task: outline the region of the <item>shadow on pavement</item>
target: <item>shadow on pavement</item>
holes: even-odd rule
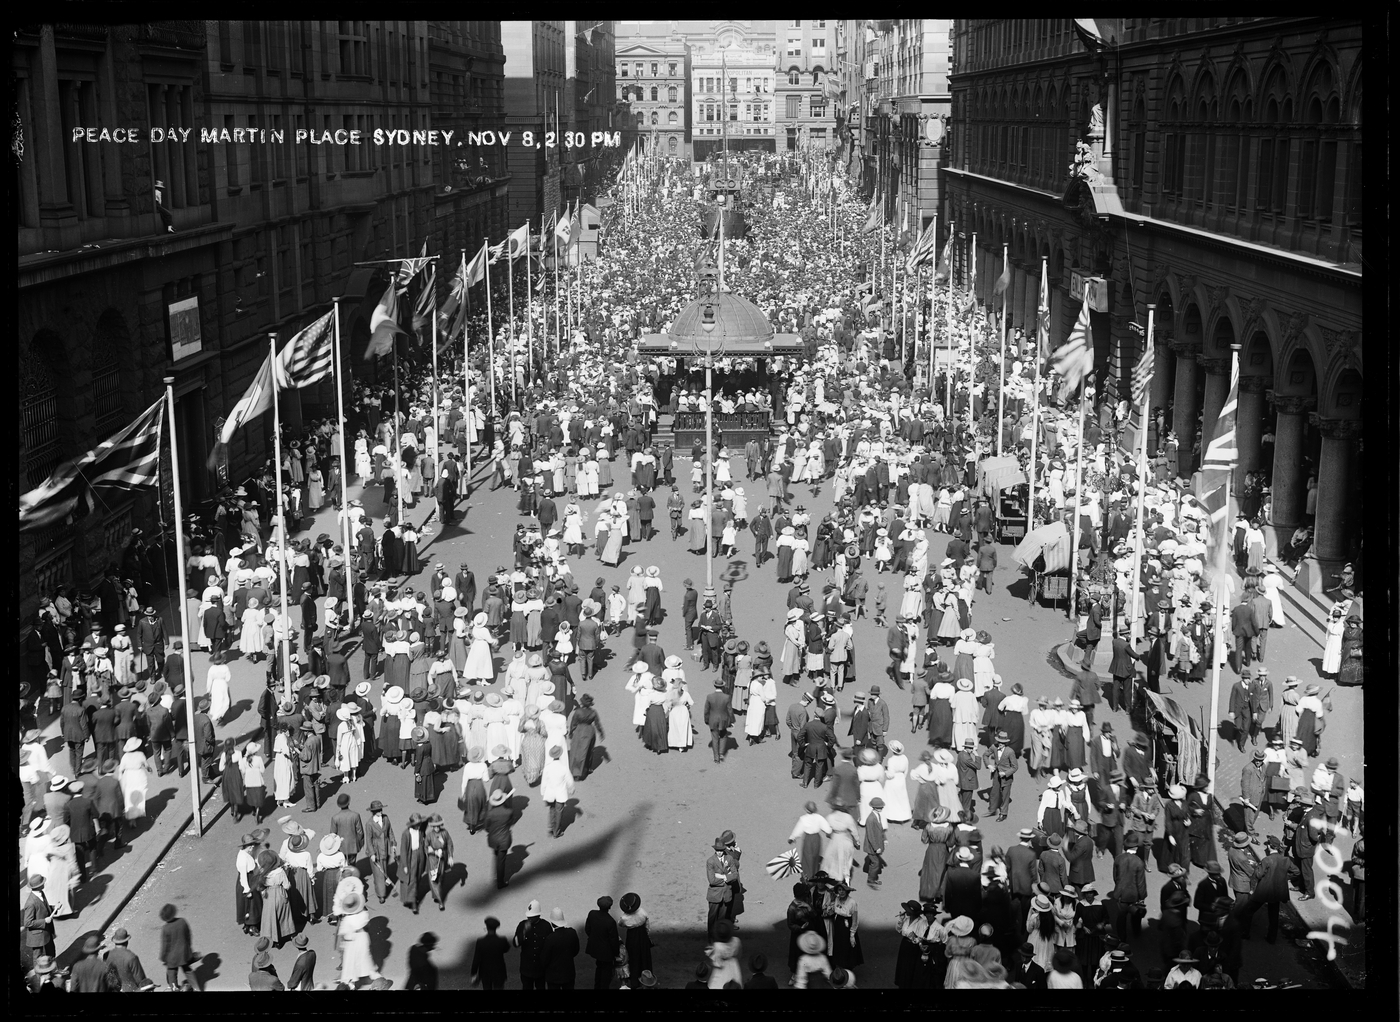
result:
[[[220,968],[223,963],[220,955],[216,952],[209,952],[204,954],[194,969],[194,974],[197,985],[201,990],[207,989],[210,982],[218,977]]]
[[[392,951],[394,944],[392,940],[393,931],[386,916],[380,915],[371,918],[365,930],[369,937],[371,954],[373,961],[380,963],[387,961]]]

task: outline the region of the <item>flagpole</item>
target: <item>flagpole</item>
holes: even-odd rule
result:
[[[1029,524],[1034,524],[1035,508],[1036,478],[1038,470],[1037,449],[1038,445],[1040,392],[1039,381],[1039,369],[1041,353],[1041,324],[1048,318],[1048,308],[1042,302],[1047,301],[1045,293],[1047,259],[1042,257],[1041,287],[1038,298],[1036,333],[1032,361],[1032,430],[1029,475],[1029,491],[1030,495]]]
[[[441,427],[439,398],[438,335],[438,322],[435,292],[432,296],[432,341],[432,371],[433,375],[432,398],[432,420],[434,437],[433,458],[435,472],[441,468]],[[436,282],[434,275],[434,288]]]
[[[553,267],[555,312],[555,350],[556,360],[561,359],[562,337],[561,306],[559,288],[559,257],[557,229],[558,225],[556,217],[555,235],[551,240],[551,245],[554,251]]]
[[[1215,612],[1212,662],[1211,722],[1219,721],[1220,677],[1225,645],[1225,620],[1228,598],[1227,575],[1218,562],[1213,579]],[[1207,774],[1209,781],[1207,791],[1213,795],[1215,790],[1218,728],[1211,723],[1207,764]],[[1225,472],[1222,510],[1224,521],[1228,526],[1231,494],[1231,485],[1234,469],[1233,465]],[[1238,358],[1242,346],[1238,343],[1231,343],[1231,370],[1229,376],[1234,386],[1238,384]],[[1223,537],[1216,537],[1218,550],[1227,540]]]
[[[1085,406],[1092,392],[1092,386],[1087,380],[1083,383],[1077,409],[1076,440],[1075,499],[1074,500],[1070,570],[1070,614],[1073,619],[1077,614],[1078,560],[1078,541],[1080,534],[1080,508],[1083,502],[1082,486],[1083,458],[1083,442]]]
[[[527,232],[527,238],[525,255],[527,274],[527,318],[526,322],[527,334],[527,381],[533,379],[535,371],[533,356],[533,306],[531,266],[531,255],[529,249],[529,220],[525,225]]]
[[[1147,423],[1150,389],[1145,392],[1140,414],[1139,432],[1140,450],[1138,466],[1138,496],[1136,512],[1135,542],[1131,582],[1130,641],[1135,642],[1141,637],[1139,630],[1139,602],[1142,597],[1140,579],[1144,537],[1145,497],[1147,485]],[[1152,352],[1154,326],[1155,304],[1147,305],[1148,312],[1146,350]],[[1145,621],[1146,606],[1141,620]]]
[[[469,487],[472,473],[472,441],[471,434],[475,429],[469,357],[469,332],[464,322],[463,335],[463,344],[464,362],[463,367],[464,409],[467,420],[467,442],[465,446],[465,456],[466,466],[462,490],[466,491]],[[464,281],[463,300],[469,305],[470,283]],[[466,250],[462,249],[462,262],[466,264]]]
[[[276,333],[269,333],[269,341],[272,370],[272,390],[274,417],[275,474],[276,482],[278,521],[278,565],[282,607],[281,612],[285,617],[289,599],[285,552],[288,539],[286,525],[282,476],[282,449],[280,431],[280,402],[278,394],[280,390],[277,367]],[[284,678],[284,698],[292,699],[291,659],[290,650],[290,620],[287,616],[280,644]],[[273,735],[263,735],[264,741],[270,748]],[[274,625],[274,639],[278,629]]]
[[[403,523],[403,486],[405,475],[402,456],[402,423],[397,351],[398,346],[397,337],[391,338],[393,363],[395,406],[394,412],[395,422],[394,434],[396,467],[395,465],[397,517],[396,525],[401,527]],[[391,287],[395,286],[392,282]]]
[[[494,326],[492,314],[491,278],[491,261],[489,255],[489,249],[487,240],[483,238],[483,250],[487,250],[486,264],[484,269],[486,286],[487,302],[488,364],[488,376],[492,419],[496,417],[497,404],[496,391],[496,379],[494,359]]]
[[[950,264],[947,268],[949,286],[947,307],[945,311],[950,357],[945,376],[945,398],[947,409],[947,421],[951,430],[953,421],[953,377],[956,358],[955,339],[953,333],[953,298],[955,275]],[[956,224],[950,221],[950,232],[949,261],[951,265],[954,250],[952,244],[956,231]]]
[[[188,633],[189,628],[187,606],[182,594],[184,586],[177,586],[175,603],[179,610],[180,634],[184,654],[182,658],[184,687],[187,694],[186,702],[187,728],[191,768],[189,772],[193,814],[197,836],[202,837],[204,832],[199,780],[201,769],[196,742],[198,738],[195,723],[195,699],[192,662],[193,650]],[[177,446],[176,413],[173,387],[174,376],[164,376],[170,439],[171,463],[171,478],[173,494],[177,561],[183,573],[186,557],[181,491],[180,468]],[[79,771],[80,764],[74,767],[75,773]]]
[[[352,542],[348,495],[348,481],[349,468],[346,463],[344,442],[346,426],[343,402],[343,381],[341,365],[341,329],[339,307],[341,297],[334,297],[333,304],[335,336],[333,354],[333,366],[341,442],[341,466],[340,477],[341,499],[341,529],[345,556],[346,596],[349,606],[350,624],[353,628],[355,607],[354,600]]]
[[[506,253],[508,264],[508,330],[511,384],[512,404],[513,408],[518,406],[516,375],[516,360],[514,324],[513,285],[513,267],[514,257],[510,250],[509,237],[506,242]]]
[[[935,211],[931,227],[934,256],[934,269],[930,276],[930,287],[929,291],[930,309],[929,315],[925,325],[927,336],[926,341],[929,357],[929,373],[928,382],[931,401],[936,402],[936,383],[935,328],[934,301],[936,294],[936,266],[938,249],[936,241],[937,237],[937,215]]]
[[[999,458],[1003,455],[1004,439],[1004,398],[1007,318],[1005,292],[1003,290],[1000,338],[1000,349],[997,430],[997,454]],[[1009,270],[1008,255],[1008,244],[1003,244],[1003,274]]]

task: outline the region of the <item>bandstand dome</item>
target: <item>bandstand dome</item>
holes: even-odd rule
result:
[[[668,333],[643,337],[639,351],[652,354],[669,353],[691,354],[697,347],[703,351],[708,343],[730,355],[756,355],[801,352],[804,346],[800,337],[792,334],[778,334],[761,310],[753,302],[725,290],[708,298],[696,300],[681,310]],[[715,312],[715,328],[707,333],[701,325],[706,304],[713,304]]]

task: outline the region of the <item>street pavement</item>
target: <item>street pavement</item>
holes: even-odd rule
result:
[[[334,778],[318,814],[276,809],[267,821],[278,845],[277,820],[290,815],[319,836],[326,832],[337,794],[346,791],[361,814],[375,797],[384,802],[397,833],[413,810],[442,812],[460,864],[444,912],[428,900],[417,919],[394,898],[382,906],[371,897],[371,950],[385,975],[402,984],[409,949],[424,931],[440,936],[436,960],[444,987],[468,987],[471,949],[487,915],[495,915],[509,935],[533,898],[547,915],[557,905],[577,929],[599,896],[638,892],[651,921],[657,977],[663,986],[679,987],[692,976],[705,942],[704,862],[718,833],[732,828],[743,851],[746,910],[739,920],[745,958],[762,951],[780,982],[787,981],[785,916],[791,881],[773,881],[761,866],[789,847],[786,839],[806,800],[823,798],[789,778],[786,734],[751,748],[737,728],[739,745],[721,765],[711,762],[699,710],[715,676],[684,656],[698,734],[691,752],[647,753],[631,726],[632,698],[624,689],[632,632],[611,639],[611,658],[589,685],[606,734],[606,761],[577,788],[564,834],[551,839],[538,789],[519,785],[509,888],[497,892],[484,834],[468,837],[456,804],[461,773],[449,776],[432,811],[414,803],[411,773],[378,761],[353,785]],[[113,918],[92,907],[60,933],[60,948],[82,933],[125,925],[150,974],[158,972],[159,907],[171,901],[192,924],[196,949],[206,954],[198,976],[207,989],[245,990],[252,943],[232,916],[237,838],[254,826],[222,812],[201,839],[172,827],[163,840],[134,844],[130,859],[144,858],[150,875],[129,898],[109,886],[106,901],[125,904]],[[973,608],[973,626],[991,631],[1005,687],[1020,681],[1029,697],[1069,695],[1071,681],[1050,664],[1052,649],[1075,632],[1063,611],[1025,604],[1023,577],[1002,545],[993,595],[980,594]],[[892,927],[901,902],[916,894],[923,847],[907,826],[890,827],[883,886],[871,891],[858,871],[855,881],[866,964],[856,971],[861,987],[891,986],[898,938]],[[434,564],[470,564],[484,590],[486,576],[511,558],[510,538],[519,519],[512,491],[488,491],[479,472],[466,519],[443,534],[425,535],[423,585]],[[704,588],[705,558],[670,540],[664,531],[651,541],[626,546],[619,567],[602,566],[589,551],[570,565],[585,593],[596,577],[620,584],[634,565],[659,566],[665,587],[660,641],[667,652],[683,652],[680,606],[683,577]],[[772,562],[755,570],[749,535],[741,532],[739,557],[713,565],[716,579],[729,565],[739,577],[731,604],[739,637],[780,649],[788,586],[778,586]],[[909,733],[910,697],[885,677],[884,631],[867,618],[856,625],[856,681],[839,696],[838,736],[845,741],[853,692],[879,682],[891,709],[891,737],[902,740],[915,763],[927,735]],[[1323,748],[1349,777],[1362,769],[1360,689],[1337,689]],[[1245,943],[1243,976],[1289,977],[1311,987],[1325,984],[1288,939],[1269,947],[1257,919],[1254,940]],[[1272,633],[1267,662],[1280,692],[1283,676],[1296,673],[1305,684],[1316,677],[1322,651],[1292,626]],[[980,819],[985,848],[1010,846],[1032,818],[1042,785],[1028,780],[1023,767],[1015,782],[1009,820]],[[249,737],[258,726],[251,702],[263,685],[264,666],[232,662],[234,711],[218,736]],[[1237,791],[1246,756],[1221,742],[1217,794],[1223,806]],[[333,981],[337,967],[331,927],[312,927],[318,982]],[[832,508],[829,482],[817,492],[794,486],[792,496],[818,519]],[[1194,717],[1210,699],[1209,684],[1180,687],[1165,686]],[[1159,963],[1151,921],[1133,949],[1143,971]],[[1108,719],[1123,742],[1133,733],[1130,720],[1100,704],[1095,723]],[[187,786],[169,798],[161,814],[189,813]],[[303,532],[334,532],[334,509],[326,509]],[[804,689],[779,685],[779,720]],[[1111,889],[1111,860],[1097,859],[1096,887]],[[371,515],[380,518],[379,489],[371,486],[360,492]],[[273,957],[284,978],[296,956],[290,945]],[[194,654],[196,689],[203,692],[207,658]],[[1149,873],[1149,905],[1155,906],[1164,877]],[[766,488],[758,481],[743,485],[755,509]],[[1281,833],[1281,821],[1260,818],[1260,834]],[[580,986],[589,985],[591,961],[580,958]],[[518,983],[518,955],[507,958],[512,987]],[[1221,714],[1233,675],[1227,670],[1221,684]],[[931,550],[939,554],[947,537],[932,533]],[[817,595],[828,575],[816,572],[810,581]],[[352,678],[360,681],[361,657],[351,656]],[[206,820],[222,802],[216,791],[206,807]],[[676,477],[687,480],[689,464],[678,458]],[[422,522],[427,504],[408,514]],[[731,465],[742,483],[742,458]],[[584,502],[589,522],[597,503]]]

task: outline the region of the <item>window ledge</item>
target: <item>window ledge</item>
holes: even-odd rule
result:
[[[242,194],[243,190],[244,190],[242,186],[229,186],[227,189],[227,194],[231,196],[236,196]]]

